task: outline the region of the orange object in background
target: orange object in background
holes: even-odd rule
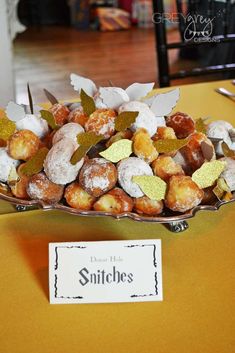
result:
[[[127,12],[123,10],[115,8],[114,8],[101,7],[96,9],[96,15],[98,19],[99,23],[99,27],[101,31],[111,31],[129,29],[131,25],[130,22],[130,14]]]

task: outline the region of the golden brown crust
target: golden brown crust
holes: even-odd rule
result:
[[[136,198],[134,200],[134,207],[135,211],[139,214],[144,214],[152,216],[159,215],[161,212],[162,214],[163,206],[163,202],[161,201],[152,200],[146,196],[142,196],[144,197]]]
[[[87,193],[79,184],[78,182],[74,182],[68,186],[65,190],[65,192],[64,196],[68,205],[72,207],[73,208],[83,210],[91,210],[92,206],[96,199],[96,198]]]
[[[27,192],[29,196],[31,199],[40,200],[50,204],[53,204],[59,202],[63,196],[64,187],[61,185],[56,184],[52,182],[48,179],[44,173],[40,173],[31,177],[27,188]]]
[[[194,133],[189,136],[189,139],[187,145],[182,148],[181,151],[185,157],[189,166],[190,166],[191,170],[194,171],[201,167],[202,165],[206,160],[201,147],[202,142],[205,142],[209,144],[214,150],[212,142],[208,139],[206,135],[202,133]]]
[[[80,184],[84,190],[94,197],[98,197],[102,195],[113,188],[117,181],[117,172],[116,168],[113,163],[108,161],[103,158],[94,158],[85,162],[83,166],[79,175],[79,180]]]
[[[168,156],[161,155],[155,160],[153,162],[151,166],[153,170],[155,175],[160,177],[162,179],[167,182],[173,175],[183,175],[185,174],[181,166],[174,161],[172,157]]]
[[[132,198],[127,195],[122,189],[118,188],[115,188],[110,191],[104,195],[100,197],[98,201],[97,200],[93,207],[96,211],[108,212],[118,214],[125,212],[131,212],[133,207],[133,202]]]
[[[146,129],[140,128],[134,134],[132,139],[133,141],[133,150],[136,156],[144,160],[148,163],[150,163],[158,157],[158,153],[156,149],[153,144],[153,142]]]
[[[65,105],[58,103],[55,104],[51,106],[53,107],[50,107],[49,111],[53,114],[56,124],[61,126],[68,122],[68,118],[70,111]]]
[[[152,137],[153,140],[156,141],[160,139],[175,139],[177,138],[173,129],[174,128],[168,127],[158,127],[157,131]]]
[[[40,146],[40,141],[38,137],[32,132],[29,130],[22,130],[13,134],[8,141],[8,152],[9,154],[13,159],[26,161],[33,157],[38,150]]]
[[[80,107],[79,107],[70,112],[69,116],[68,117],[68,121],[71,122],[77,123],[84,127],[89,117],[84,113],[82,108]]]
[[[27,199],[29,199],[29,196],[27,192],[27,188],[29,183],[30,177],[27,176],[21,172],[21,170],[25,163],[24,163],[20,165],[17,170],[17,174],[19,175],[19,180],[14,183],[10,185],[11,191],[14,196],[18,198]]]
[[[181,139],[187,137],[195,131],[195,123],[193,119],[188,115],[184,113],[180,112],[178,112],[166,118],[166,125],[169,127],[173,128],[174,131],[177,137],[177,138]]]
[[[185,212],[200,204],[203,198],[204,194],[203,190],[199,188],[195,182],[188,176],[172,176],[169,181],[167,193],[165,201],[166,206],[173,211],[180,212],[184,213]]]

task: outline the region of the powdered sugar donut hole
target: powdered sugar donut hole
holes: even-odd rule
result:
[[[133,176],[141,176],[145,175],[149,176],[153,176],[153,172],[150,166],[143,160],[139,158],[135,157],[131,157],[129,158],[123,159],[123,160],[119,162],[117,167],[118,173],[118,181],[121,186],[130,196],[135,197],[140,197],[144,196],[144,194],[138,185],[132,181]]]
[[[80,184],[86,192],[95,197],[99,197],[114,187],[117,181],[117,172],[116,168],[113,163],[110,162],[103,158],[94,158],[87,161],[82,168],[79,176],[79,180]]]
[[[46,174],[50,181],[55,183],[64,185],[73,181],[77,178],[78,173],[82,166],[85,159],[82,159],[74,165],[71,164],[70,160],[77,147],[77,145],[72,139],[68,138],[64,138],[56,143],[51,149],[48,153],[46,158],[44,162],[44,169]]]
[[[78,148],[77,137],[77,136],[79,133],[83,133],[84,131],[83,127],[79,124],[75,123],[69,123],[65,125],[64,125],[58,130],[56,132],[54,136],[53,137],[52,143],[53,145],[60,141],[61,139],[65,138],[69,138],[73,140],[77,145]]]
[[[8,155],[7,150],[7,149],[3,147],[1,148],[0,149],[0,181],[3,182],[7,182],[12,168],[16,168],[19,164],[20,162],[12,158]]]

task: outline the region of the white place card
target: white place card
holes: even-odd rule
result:
[[[129,241],[107,241],[93,242],[49,243],[49,271],[50,303],[55,304],[78,303],[100,303],[123,302],[162,301],[162,273],[161,250],[161,240],[133,240]]]

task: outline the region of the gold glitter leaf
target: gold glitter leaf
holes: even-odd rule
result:
[[[212,186],[216,181],[224,170],[226,166],[226,162],[217,160],[209,162],[205,162],[199,169],[194,172],[192,176],[192,180],[201,188],[203,189]]]
[[[224,200],[224,197],[227,197],[227,195],[231,194],[231,191],[226,182],[224,178],[219,178],[217,181],[217,185],[214,187],[213,192],[219,200]]]
[[[91,146],[95,145],[99,142],[104,138],[103,135],[98,135],[93,132],[84,132],[86,133],[81,133],[77,135],[77,141],[79,145],[87,146]]]
[[[133,182],[139,185],[139,186],[145,195],[149,197],[150,199],[159,201],[164,200],[167,187],[167,184],[160,178],[156,176],[134,176],[132,179]]]
[[[200,119],[197,119],[195,123],[195,127],[197,132],[200,133],[206,134],[206,126],[203,119],[202,118],[198,118]]]
[[[137,116],[138,116],[139,112],[122,112],[124,113],[120,113],[115,120],[115,129],[118,131],[123,131],[130,127],[136,120]]]
[[[0,139],[4,141],[7,141],[15,131],[16,129],[16,124],[12,121],[7,118],[3,117],[1,118],[0,119]]]
[[[129,157],[132,153],[132,144],[133,142],[127,139],[122,139],[114,143],[107,149],[99,154],[106,159],[114,163],[116,163],[125,158]]]
[[[88,115],[89,117],[96,109],[95,103],[93,99],[93,98],[86,94],[86,93],[82,88],[81,90],[80,96],[81,102],[81,103],[84,113]]]
[[[22,174],[26,175],[27,176],[31,176],[40,172],[43,168],[43,164],[46,157],[49,151],[46,147],[42,147],[44,148],[39,149],[35,155],[22,166],[21,170]]]
[[[84,157],[91,147],[91,146],[82,145],[80,146],[79,146],[72,156],[70,162],[73,165],[75,165]]]
[[[223,142],[222,145],[222,149],[225,157],[235,158],[235,151],[231,150],[225,142]]]
[[[58,127],[55,121],[55,119],[52,113],[47,110],[40,110],[41,116],[44,120],[46,120],[48,124],[53,130],[58,129]]]
[[[156,149],[159,153],[168,153],[179,150],[181,148],[188,144],[188,139],[159,139],[153,143]]]

